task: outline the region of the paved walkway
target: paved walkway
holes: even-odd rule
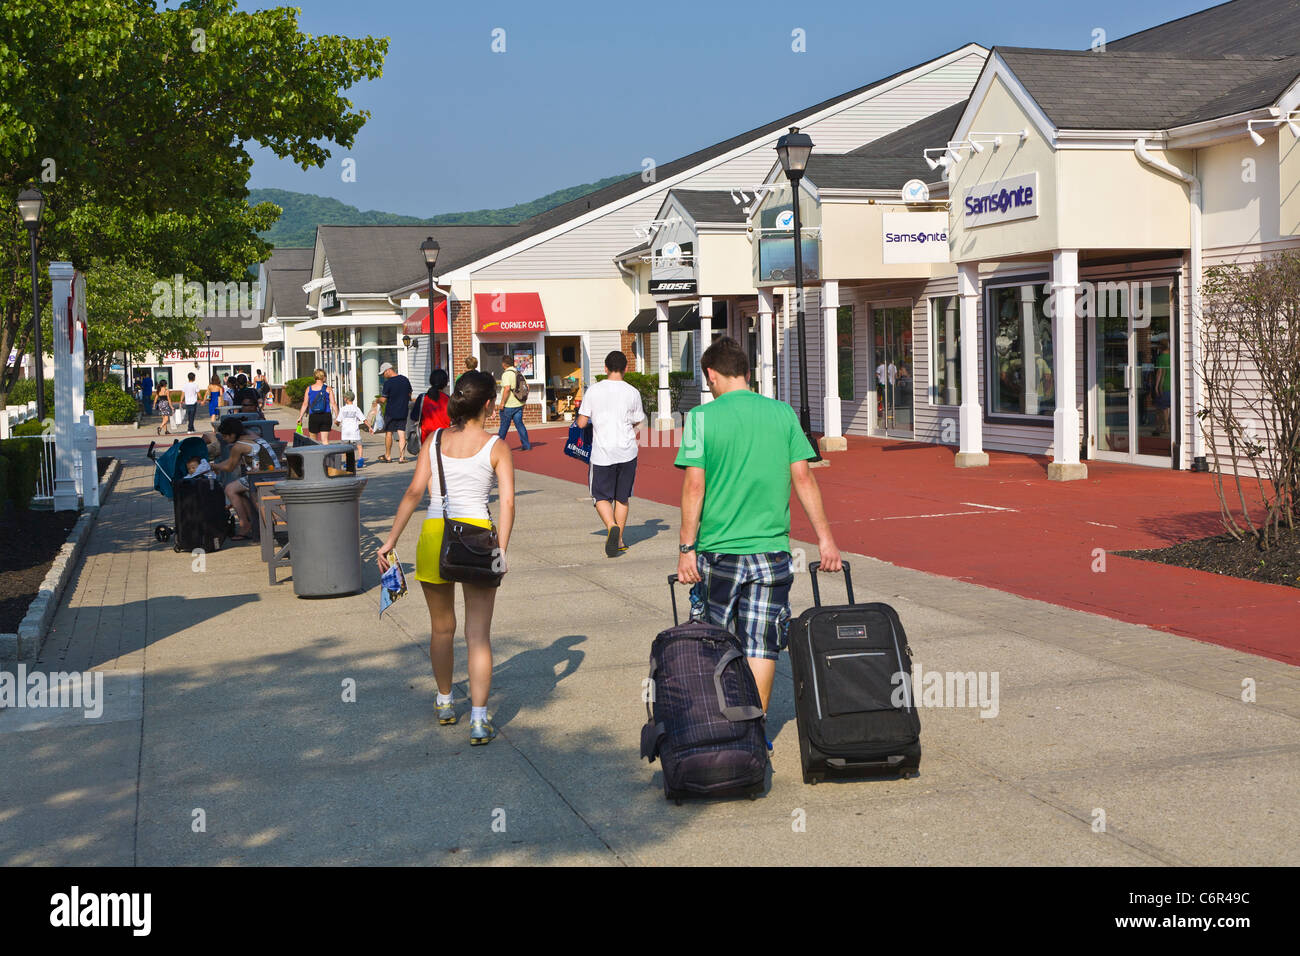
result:
[[[850,437],[848,451],[829,455],[830,466],[816,471],[839,546],[896,564],[1281,660],[1300,665],[1300,589],[1260,583],[1118,556],[1115,551],[1156,548],[1222,532],[1210,475],[1090,462],[1088,479],[1064,484],[1046,480],[1046,459],[994,452],[986,469],[953,468],[951,447]],[[670,505],[680,504],[681,474],[672,465],[676,447],[641,448],[636,495]],[[563,441],[548,439],[520,459],[521,466],[545,475],[585,481],[585,468],[563,455]],[[795,534],[809,538],[812,533],[796,504],[793,510]]]
[[[107,674],[109,705],[99,721],[61,712],[9,709],[0,714],[0,864],[271,864],[407,863],[1278,864],[1300,864],[1295,794],[1300,783],[1300,672],[1286,664],[853,555],[860,592],[897,605],[924,671],[997,671],[1000,681],[999,716],[983,720],[975,709],[927,709],[922,713],[924,756],[919,779],[802,785],[787,665],[783,660],[769,722],[777,745],[770,791],[763,799],[674,806],[663,799],[659,773],[637,757],[649,641],[669,621],[665,577],[675,564],[675,508],[638,502],[626,556],[607,560],[595,517],[580,485],[533,473],[520,473],[518,530],[494,628],[496,674],[491,704],[503,734],[489,748],[469,748],[467,723],[440,729],[432,719],[434,686],[427,659],[427,615],[416,593],[378,620],[376,591],[333,600],[297,600],[289,583],[268,587],[255,547],[242,545],[209,556],[202,570],[151,537],[151,524],[170,519],[171,504],[152,491],[150,465],[136,448],[90,539],[87,555],[36,667],[46,670],[97,669]],[[365,555],[371,560],[413,466],[369,468],[363,510]],[[793,591],[796,609],[811,602],[803,575]],[[398,549],[407,562],[414,557],[414,526]],[[1257,702],[1241,702],[1244,679],[1257,682]],[[343,702],[346,682],[356,682],[356,703]]]

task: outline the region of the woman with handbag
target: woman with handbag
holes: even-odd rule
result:
[[[498,733],[487,713],[492,669],[490,631],[497,586],[506,571],[506,553],[514,519],[514,472],[510,448],[483,427],[494,405],[495,380],[484,372],[470,371],[460,377],[447,405],[451,427],[437,430],[418,456],[415,474],[400,503],[392,528],[377,557],[381,574],[389,569],[388,557],[426,493],[432,497],[417,546],[416,577],[422,584],[431,618],[430,656],[438,689],[435,711],[441,725],[455,724],[458,720],[452,696],[455,623],[454,583],[460,582],[464,594],[471,706],[471,745],[488,744]],[[487,504],[494,477],[498,488],[500,523],[494,530]]]

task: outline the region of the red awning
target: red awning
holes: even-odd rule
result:
[[[546,332],[547,326],[539,294],[532,292],[516,293],[474,293],[477,316],[477,332],[481,334],[535,332]]]
[[[403,333],[408,335],[429,334],[428,308],[419,308],[403,324]],[[446,334],[448,330],[447,325],[447,304],[445,298],[437,303],[434,310],[435,324],[435,333]]]

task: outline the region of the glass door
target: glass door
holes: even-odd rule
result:
[[[1118,293],[1108,298],[1098,291],[1094,319],[1091,325],[1094,410],[1094,453],[1098,459],[1144,464],[1170,466],[1172,450],[1172,401],[1176,393],[1172,377],[1172,286],[1171,282],[1127,282]]]
[[[914,434],[913,405],[914,364],[913,359],[912,312],[908,306],[872,308],[872,360],[877,397],[875,422],[877,433],[895,437],[912,438]]]

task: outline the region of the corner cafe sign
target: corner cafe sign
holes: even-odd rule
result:
[[[1036,217],[1038,213],[1038,172],[1026,174],[990,183],[981,184],[967,188],[962,204],[962,218],[965,226],[974,227]]]

